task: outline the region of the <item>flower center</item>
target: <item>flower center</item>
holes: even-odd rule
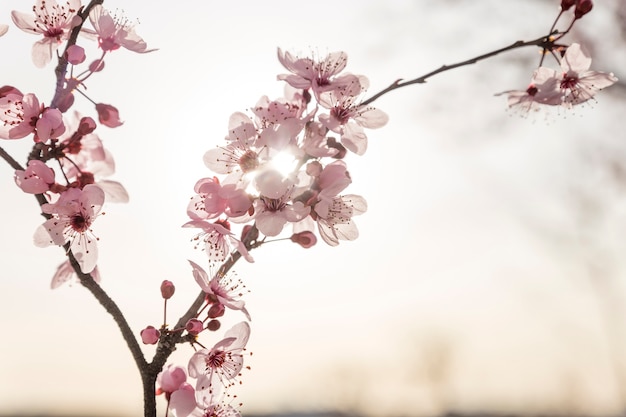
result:
[[[206,365],[207,372],[210,368],[214,369],[221,368],[226,361],[226,352],[220,350],[220,351],[213,352],[209,355],[207,357],[205,361]]]
[[[89,223],[88,219],[83,216],[83,215],[79,213],[80,214],[75,214],[71,216],[70,220],[70,224],[72,228],[76,231],[80,233],[82,233],[88,230],[89,224]]]

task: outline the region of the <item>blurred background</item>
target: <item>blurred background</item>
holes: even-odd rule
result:
[[[366,197],[369,211],[356,219],[361,237],[332,249],[321,243],[307,251],[287,241],[265,246],[254,252],[255,264],[238,264],[234,270],[252,292],[245,299],[252,317],[249,366],[237,391],[244,415],[344,413],[376,417],[482,413],[516,415],[619,415],[626,407],[625,299],[626,295],[626,142],[624,122],[626,90],[623,82],[600,93],[597,100],[569,111],[552,109],[523,117],[506,109],[506,98],[495,93],[526,87],[539,58],[537,49],[516,50],[481,63],[440,74],[425,84],[399,89],[374,102],[391,116],[387,127],[370,132],[367,154],[346,159],[354,182],[346,191]],[[137,32],[158,52],[142,55],[119,49],[107,58],[105,71],[89,79],[87,94],[95,101],[117,105],[126,124],[116,129],[98,128],[97,132],[118,163],[115,177],[130,191],[130,204],[108,205],[94,226],[99,241],[102,286],[120,306],[137,335],[146,325],[161,325],[162,305],[158,285],[167,278],[178,287],[167,308],[173,323],[199,292],[186,259],[204,263],[204,254],[192,248],[190,231],[180,227],[186,220],[185,208],[197,179],[211,174],[201,161],[205,151],[223,143],[231,112],[248,110],[263,94],[277,99],[284,90],[276,75],[284,72],[276,58],[276,47],[309,54],[345,50],[349,57],[347,71],[368,76],[373,94],[399,78],[409,79],[518,41],[545,35],[559,10],[558,0],[405,0],[346,2],[237,1],[225,2],[144,0],[129,2],[106,0],[104,6],[139,22]],[[50,278],[64,258],[62,248],[35,248],[32,233],[42,221],[36,201],[16,188],[9,165],[0,162],[1,215],[0,220],[0,415],[142,416],[141,383],[135,365],[112,319],[78,283],[50,291]],[[626,6],[622,0],[600,1],[565,40],[584,44],[593,53],[592,69],[612,72],[626,80]],[[0,4],[0,22],[12,25],[0,42],[3,59],[1,85],[9,84],[49,102],[54,86],[53,65],[40,70],[31,65],[30,46],[39,38],[22,32],[11,24],[10,10],[30,11],[31,1],[3,0]],[[22,163],[32,144],[26,139],[0,145]],[[180,345],[171,362],[185,366],[193,349]],[[79,96],[75,108],[95,118],[95,108]],[[245,318],[235,312],[228,312],[222,330]],[[211,346],[221,334],[201,339]],[[95,45],[89,46],[90,59],[96,59]],[[164,415],[164,399],[159,399],[159,415]],[[150,358],[154,347],[143,349]]]

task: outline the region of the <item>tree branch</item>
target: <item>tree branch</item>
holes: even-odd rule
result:
[[[396,80],[386,88],[361,103],[362,106],[366,106],[391,91],[414,84],[418,84],[425,83],[427,79],[437,74],[463,66],[467,66],[508,51],[527,46],[536,46],[541,48],[545,51],[551,51],[555,45],[553,36],[559,33],[555,31],[550,34],[530,41],[517,41],[508,46],[490,52],[458,63],[447,65],[443,65],[437,69],[430,72],[417,78],[403,82],[401,79]]]

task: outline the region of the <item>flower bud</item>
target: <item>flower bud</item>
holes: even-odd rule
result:
[[[211,331],[217,331],[221,326],[221,324],[219,320],[213,319],[214,320],[210,320],[207,324],[207,329]]]
[[[199,319],[192,318],[186,323],[185,328],[188,333],[195,336],[199,334],[204,328],[202,321],[198,320]]]
[[[571,7],[575,5],[576,1],[577,0],[562,0],[561,3],[561,9],[565,11],[565,10],[569,10]]]
[[[152,326],[148,326],[140,332],[141,339],[144,344],[155,344],[158,342],[160,335],[160,331],[154,327]]]
[[[83,48],[77,45],[72,45],[66,49],[66,56],[69,63],[73,65],[78,65],[85,61],[86,57],[85,52]]]
[[[119,115],[119,111],[114,106],[102,103],[98,103],[96,106],[100,123],[108,127],[113,128],[121,126],[123,123],[120,119]]]
[[[219,303],[214,303],[210,308],[208,312],[208,317],[214,319],[212,318],[217,318],[223,316],[225,312],[225,307],[223,304]]]
[[[78,132],[80,134],[84,136],[85,135],[92,133],[96,128],[97,127],[95,121],[90,117],[82,117],[79,123]]]
[[[160,288],[162,296],[166,300],[171,298],[174,294],[175,290],[175,286],[172,282],[168,280],[164,280],[162,283]]]
[[[75,98],[73,93],[72,92],[68,92],[60,97],[60,99],[57,103],[57,108],[63,113],[65,113],[73,105]]]
[[[314,233],[309,231],[306,231],[294,234],[290,237],[291,241],[300,245],[304,248],[309,248],[315,245],[317,241],[317,239]]]
[[[92,72],[98,72],[104,69],[104,65],[105,65],[103,60],[94,60],[89,66],[89,70]]]
[[[579,19],[584,15],[591,11],[592,7],[593,9],[593,4],[592,0],[577,0],[576,3],[576,7],[574,12],[575,18],[575,19]]]

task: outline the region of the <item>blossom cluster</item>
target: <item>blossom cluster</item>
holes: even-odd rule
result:
[[[11,15],[14,24],[23,31],[41,37],[33,45],[31,54],[34,65],[41,68],[49,64],[64,44],[64,52],[59,55],[59,60],[71,68],[58,85],[52,101],[46,106],[35,93],[25,93],[11,85],[0,86],[0,139],[15,140],[31,137],[35,144],[26,168],[15,172],[15,182],[26,193],[42,195],[45,201],[41,209],[48,219],[35,232],[34,239],[36,246],[62,245],[72,252],[82,272],[99,281],[97,237],[92,228],[94,222],[102,212],[103,202],[128,202],[128,195],[121,183],[106,179],[115,172],[114,159],[95,132],[99,124],[113,129],[122,124],[118,110],[112,105],[94,102],[84,91],[87,80],[94,74],[103,70],[106,54],[122,47],[137,52],[149,52],[144,41],[139,37],[127,19],[112,15],[100,5],[93,6],[87,18],[93,29],[83,27],[83,19],[78,15],[83,6],[80,0],[37,0],[30,13],[13,11]],[[85,49],[74,42],[69,42],[72,31],[78,26],[84,39],[97,41],[101,54],[81,71],[80,67],[87,59]],[[98,121],[71,110],[77,92],[94,104]],[[50,285],[54,288],[73,277],[73,269],[67,260],[57,270]],[[4,34],[9,28],[2,26],[0,34]]]
[[[360,155],[365,153],[368,141],[365,129],[382,127],[389,119],[384,112],[371,106],[361,104],[363,94],[369,85],[367,77],[344,72],[348,59],[346,52],[332,52],[321,58],[301,57],[278,49],[278,59],[289,73],[278,75],[278,80],[286,81],[285,96],[273,99],[263,95],[248,113],[234,112],[230,118],[225,143],[207,151],[204,156],[204,163],[215,175],[199,179],[194,188],[196,194],[191,198],[187,212],[190,219],[184,226],[201,230],[194,238],[203,245],[210,263],[221,263],[234,252],[238,252],[248,260],[253,261],[242,242],[253,225],[261,235],[257,240],[278,236],[286,230],[291,234],[291,240],[308,248],[316,242],[316,230],[324,242],[334,247],[341,240],[354,240],[359,234],[353,218],[367,210],[365,198],[352,194],[342,194],[352,181],[345,160],[348,151]],[[241,236],[235,236],[231,224],[244,225]]]
[[[553,69],[542,65],[543,57],[539,66],[533,73],[530,83],[525,90],[513,90],[502,93],[507,95],[508,106],[519,110],[524,114],[538,110],[544,106],[561,106],[569,109],[593,99],[597,92],[617,82],[617,78],[611,73],[590,70],[592,60],[588,52],[579,43],[574,43],[569,46],[557,43],[574,25],[581,18],[592,10],[593,4],[591,0],[561,0],[561,10],[554,23],[553,27],[569,12],[571,21],[566,31],[560,32],[556,31],[549,39],[550,49],[546,49],[543,53],[551,53],[559,65],[560,69]]]
[[[341,240],[354,240],[359,234],[352,217],[366,212],[367,205],[362,196],[342,193],[352,182],[345,160],[348,151],[361,155],[368,149],[365,129],[381,127],[387,122],[387,114],[373,107],[361,104],[361,97],[369,85],[366,77],[344,72],[348,59],[346,52],[332,52],[321,58],[300,57],[278,49],[278,58],[289,73],[278,75],[278,80],[286,82],[284,97],[273,99],[263,95],[248,113],[236,112],[231,116],[224,144],[206,152],[203,159],[213,175],[197,180],[187,210],[189,220],[182,227],[200,229],[192,240],[205,251],[207,271],[196,262],[189,261],[194,278],[205,295],[205,303],[198,315],[187,322],[183,329],[146,327],[142,332],[143,343],[156,344],[166,333],[185,330],[195,345],[200,332],[219,329],[219,320],[227,309],[240,311],[251,320],[242,297],[246,287],[232,275],[224,273],[220,266],[237,255],[253,263],[249,250],[252,242],[268,242],[287,231],[290,240],[306,248],[317,243],[316,231],[327,244],[334,246]],[[238,378],[243,367],[243,355],[250,331],[248,323],[244,320],[228,331],[223,339],[209,349],[203,347],[192,355],[186,368],[171,365],[160,374],[158,393],[165,393],[169,409],[179,417],[190,415],[237,415],[238,411],[228,403],[229,389]],[[236,234],[232,225],[239,225],[241,231]]]

